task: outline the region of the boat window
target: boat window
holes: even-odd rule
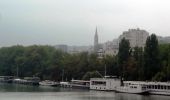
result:
[[[161,86],[161,89],[163,89],[163,86]]]
[[[149,88],[148,84],[147,87],[148,88]]]
[[[155,89],[157,89],[157,85],[155,85]]]
[[[170,86],[168,86],[168,89],[170,89]]]
[[[143,89],[143,90],[147,88],[145,86],[141,88]]]
[[[154,89],[154,85],[152,85],[152,89]]]
[[[134,88],[137,88],[135,85]]]
[[[166,89],[166,86],[164,86],[164,89]]]
[[[151,89],[151,85],[149,85],[149,89]]]
[[[100,81],[92,81],[92,85],[102,85],[106,86],[106,82]]]
[[[160,85],[158,85],[158,89],[160,89]]]

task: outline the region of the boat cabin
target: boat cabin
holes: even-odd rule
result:
[[[118,86],[120,86],[120,79],[116,78],[91,78],[90,81],[90,89],[95,90],[101,90],[105,91],[108,90],[106,91],[112,90],[116,90],[114,89]]]

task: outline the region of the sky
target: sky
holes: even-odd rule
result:
[[[99,41],[101,43],[112,40],[119,37],[122,33],[122,32],[132,28],[137,28],[144,29],[150,33],[154,33],[161,36],[170,36],[170,0],[0,0],[0,47],[4,46],[21,45],[31,45],[35,44],[46,45],[67,44],[68,45],[93,45],[95,31],[96,25],[98,29]]]

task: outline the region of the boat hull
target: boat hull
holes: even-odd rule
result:
[[[122,93],[135,94],[141,94],[145,95],[149,94],[149,91],[140,91],[136,92],[130,91],[124,91],[116,90],[114,91],[118,93]]]

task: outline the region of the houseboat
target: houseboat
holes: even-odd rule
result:
[[[104,77],[106,78],[91,78],[90,81],[90,89],[93,90],[108,91],[115,91],[116,87],[119,86],[120,86],[120,79],[116,78],[117,77],[108,78]]]
[[[90,89],[90,81],[82,80],[71,80],[70,85],[72,88],[79,88],[86,89]]]
[[[117,92],[127,93],[134,94],[148,94],[149,92],[149,90],[148,90],[146,85],[142,84],[138,84],[129,82],[125,82],[124,84],[123,82],[123,86],[117,86],[115,90]]]
[[[66,88],[75,88],[88,89],[90,88],[90,81],[80,80],[71,80],[71,82],[60,82],[60,86]]]
[[[170,97],[170,82],[152,82],[138,81],[124,81],[127,83],[136,84],[145,85],[147,90],[149,91],[149,94],[158,95],[169,95]]]

